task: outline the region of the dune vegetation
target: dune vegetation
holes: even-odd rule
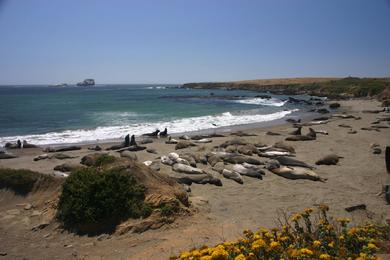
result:
[[[270,229],[261,228],[254,232],[248,230],[244,231],[243,237],[234,242],[224,242],[212,247],[205,246],[187,251],[183,252],[177,257],[172,257],[172,259],[180,259],[187,260],[194,259],[208,260],[212,259],[216,260],[273,259],[362,259],[377,259],[376,254],[379,249],[379,243],[390,240],[390,227],[371,224],[367,224],[359,226],[351,227],[349,225],[350,220],[346,218],[333,219],[328,216],[328,206],[324,205],[320,205],[316,210],[312,208],[306,208],[302,213],[294,214],[290,218],[284,217],[278,221],[282,224],[277,228]]]

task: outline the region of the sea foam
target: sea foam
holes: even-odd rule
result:
[[[93,129],[68,130],[60,132],[53,132],[42,134],[27,135],[21,136],[0,137],[0,145],[3,145],[7,142],[14,142],[18,139],[22,140],[26,140],[30,143],[39,145],[58,144],[67,143],[65,144],[76,143],[93,142],[97,141],[110,140],[123,137],[128,134],[140,135],[144,133],[151,132],[158,128],[158,129],[162,130],[167,126],[169,133],[179,133],[195,131],[229,126],[249,124],[265,122],[280,119],[293,112],[298,111],[297,108],[293,110],[281,111],[269,114],[258,114],[254,115],[242,114],[236,115],[226,112],[221,114],[177,119],[170,121],[163,122],[165,121],[146,123],[140,123],[128,125],[107,127],[98,127]]]

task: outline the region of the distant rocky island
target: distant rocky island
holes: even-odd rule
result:
[[[95,83],[94,79],[85,79],[84,81],[77,83],[77,86],[94,86],[95,84]]]

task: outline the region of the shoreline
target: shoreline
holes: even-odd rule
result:
[[[85,259],[103,258],[108,259],[166,259],[182,251],[205,245],[212,246],[225,240],[234,240],[240,237],[244,229],[256,229],[260,226],[274,227],[276,219],[284,212],[289,213],[300,212],[302,209],[324,203],[330,206],[330,214],[335,217],[347,217],[352,220],[351,224],[358,224],[367,221],[382,223],[390,219],[389,206],[382,195],[378,196],[384,184],[390,183],[390,174],[386,173],[384,154],[372,154],[371,145],[377,142],[382,150],[389,144],[389,129],[384,128],[379,131],[367,131],[360,128],[369,127],[378,117],[390,115],[386,113],[362,113],[363,110],[379,110],[380,103],[374,100],[350,100],[338,102],[342,105],[338,110],[361,118],[360,120],[335,118],[326,124],[310,126],[316,130],[326,130],[330,135],[318,135],[315,141],[289,142],[284,140],[293,129],[289,122],[282,124],[259,128],[249,128],[243,131],[257,136],[239,137],[250,143],[262,143],[269,145],[282,141],[294,147],[296,151],[294,158],[315,166],[314,171],[320,176],[327,179],[326,182],[287,179],[267,171],[262,180],[243,176],[244,184],[239,184],[211,170],[211,166],[198,164],[199,168],[207,171],[221,179],[223,186],[219,187],[208,184],[192,184],[189,195],[191,214],[180,216],[172,223],[164,225],[158,229],[122,235],[113,235],[103,239],[83,236],[61,231],[55,224],[38,231],[30,231],[33,224],[39,223],[39,217],[31,217],[26,209],[10,220],[6,212],[18,207],[17,204],[29,202],[34,205],[35,201],[30,197],[23,198],[4,193],[4,199],[0,201],[0,230],[4,231],[5,238],[0,240],[10,257],[20,257],[30,255],[33,259],[50,258],[60,255],[64,258],[71,258],[73,253]],[[53,174],[53,167],[65,163],[78,164],[83,156],[96,152],[85,149],[91,145],[82,145],[82,150],[66,152],[66,154],[78,157],[64,160],[54,158],[33,162],[34,157],[44,153],[40,148],[14,150],[19,157],[14,159],[0,160],[0,167],[9,168],[24,168],[48,174]],[[134,152],[140,162],[156,159],[171,152],[184,153],[207,153],[226,141],[231,140],[238,137],[226,134],[226,137],[212,138],[213,142],[175,151],[175,145],[164,144],[166,139],[155,139],[153,143],[144,145],[157,151],[157,155],[145,151]],[[332,152],[343,157],[337,165],[314,165],[317,160]],[[175,174],[170,166],[161,164],[160,173],[171,176]],[[368,209],[348,212],[344,208],[360,204],[366,205]],[[267,131],[279,132],[280,136],[266,135]],[[118,157],[119,153],[102,150]],[[357,134],[348,134],[350,129],[356,130]],[[308,133],[308,127],[303,127],[303,134]],[[101,145],[103,149],[113,143]],[[264,160],[264,158],[256,156],[252,158]],[[338,125],[349,125],[348,129]],[[390,126],[386,121],[380,124]]]

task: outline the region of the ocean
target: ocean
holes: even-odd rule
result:
[[[72,86],[64,87],[32,86],[0,86],[0,145],[20,139],[39,145],[70,143],[86,143],[99,142],[120,138],[129,133],[138,135],[167,127],[169,133],[178,133],[249,124],[258,124],[280,119],[296,114],[305,110],[303,105],[291,104],[286,101],[288,97],[256,92],[240,90],[225,90],[187,89],[181,88],[177,85],[159,85],[98,85],[91,87],[80,87]],[[262,94],[270,95],[271,98],[258,97]]]

